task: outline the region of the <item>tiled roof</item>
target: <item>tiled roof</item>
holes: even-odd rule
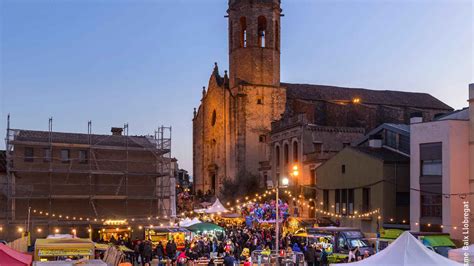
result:
[[[358,146],[356,147],[348,147],[350,148],[368,155],[375,158],[383,160],[385,162],[408,162],[410,161],[409,157],[385,148],[375,148],[362,146]]]
[[[351,101],[355,98],[360,98],[361,103],[411,107],[427,108],[445,110],[452,110],[452,108],[429,94],[425,93],[408,92],[400,91],[378,90],[372,90],[360,88],[352,88],[332,86],[322,85],[303,84],[281,83],[282,86],[287,88],[287,98],[294,99],[314,100],[333,101]]]
[[[125,147],[127,139],[128,137],[128,146],[131,147],[155,149],[155,145],[149,140],[149,137],[143,136],[133,136],[111,135],[107,135],[91,134],[91,144],[95,145],[110,146],[116,146]],[[76,144],[89,144],[89,135],[82,133],[74,133],[52,132],[51,135],[53,143]],[[22,130],[18,130],[14,140],[17,141],[43,142],[48,143],[49,141],[49,131]]]

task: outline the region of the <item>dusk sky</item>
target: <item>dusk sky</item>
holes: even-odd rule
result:
[[[65,132],[87,132],[87,121],[92,120],[94,133],[110,134],[110,127],[129,123],[130,134],[151,134],[161,124],[173,126],[173,156],[177,158],[181,167],[192,172],[192,110],[199,105],[202,87],[207,85],[214,63],[218,62],[221,73],[228,68],[227,25],[226,14],[227,0],[0,0],[1,35],[0,134],[5,135],[7,113],[11,113],[11,127],[16,128],[48,130],[48,117],[53,117],[53,130]],[[282,0],[283,12],[281,42],[281,79],[285,82],[322,84],[386,90],[416,91],[429,93],[456,109],[467,106],[468,83],[472,82],[473,42],[472,2],[468,0],[429,1],[425,0],[394,0],[390,1],[370,0]]]

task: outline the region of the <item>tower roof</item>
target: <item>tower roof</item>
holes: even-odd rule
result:
[[[230,7],[241,4],[241,5],[246,4],[246,5],[261,4],[274,4],[279,5],[281,4],[281,0],[229,0],[228,2]]]

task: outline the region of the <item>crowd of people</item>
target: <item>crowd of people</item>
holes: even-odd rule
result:
[[[263,203],[259,203],[255,202],[244,204],[241,210],[242,216],[246,218],[246,224],[250,227],[252,222],[258,222],[276,220],[276,200],[270,200]],[[289,217],[289,208],[288,203],[279,200],[279,218],[284,220]]]
[[[236,264],[251,264],[253,251],[268,259],[275,247],[275,232],[273,228],[263,228],[259,229],[236,226],[226,228],[225,234],[209,234],[197,235],[191,240],[186,240],[184,246],[184,250],[178,250],[176,244],[172,239],[165,244],[158,242],[154,247],[149,240],[140,241],[136,240],[132,242],[134,252],[132,259],[135,265],[149,265],[154,258],[158,259],[160,265],[165,265],[166,261],[170,262],[174,265],[186,265],[187,261],[208,260],[210,265],[214,265],[217,257],[227,266],[232,266]],[[281,238],[279,242],[280,248],[280,257],[294,257],[299,256],[298,260],[304,260],[310,266],[324,266],[328,265],[328,253],[325,248],[318,244],[313,244],[299,243],[292,240],[292,236],[288,235]],[[354,259],[360,259],[366,256],[358,253],[354,249]]]

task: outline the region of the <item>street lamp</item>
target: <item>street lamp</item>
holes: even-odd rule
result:
[[[283,177],[281,181],[281,186],[279,180],[277,180],[276,189],[276,224],[275,228],[276,234],[276,249],[277,259],[278,261],[279,251],[279,188],[284,188],[288,187],[289,183],[289,179],[287,177]]]

